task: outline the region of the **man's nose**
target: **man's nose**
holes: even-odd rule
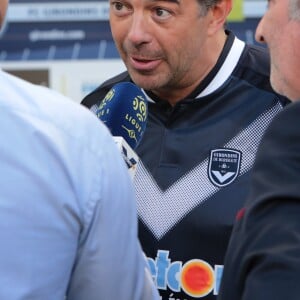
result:
[[[264,22],[263,18],[262,18],[259,23],[256,29],[255,36],[256,41],[261,43],[265,43],[264,35],[263,34],[263,25],[264,27],[263,22]]]
[[[151,38],[149,31],[149,26],[147,26],[147,21],[143,15],[137,15],[132,17],[132,20],[128,34],[128,38],[134,45],[138,45],[140,44],[150,42]]]

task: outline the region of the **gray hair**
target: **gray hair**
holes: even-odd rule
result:
[[[300,0],[289,0],[289,15],[290,19],[295,20],[296,20],[300,21]]]
[[[222,0],[197,0],[201,8],[200,16],[201,14],[201,16],[205,16],[209,10]]]

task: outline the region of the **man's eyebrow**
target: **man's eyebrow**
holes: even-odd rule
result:
[[[181,0],[148,0],[151,2],[168,2],[180,4]]]

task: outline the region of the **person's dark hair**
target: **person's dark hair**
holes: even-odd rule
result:
[[[199,4],[201,7],[201,16],[205,16],[210,9],[222,0],[197,0]]]

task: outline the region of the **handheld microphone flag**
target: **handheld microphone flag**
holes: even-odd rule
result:
[[[141,140],[146,127],[146,122],[148,114],[148,103],[142,90],[134,84],[129,82],[122,82],[113,86],[99,105],[96,111],[96,114],[99,119],[104,122],[111,132],[120,150],[132,176],[134,176],[136,165],[138,161],[138,157],[132,149],[135,149]]]

